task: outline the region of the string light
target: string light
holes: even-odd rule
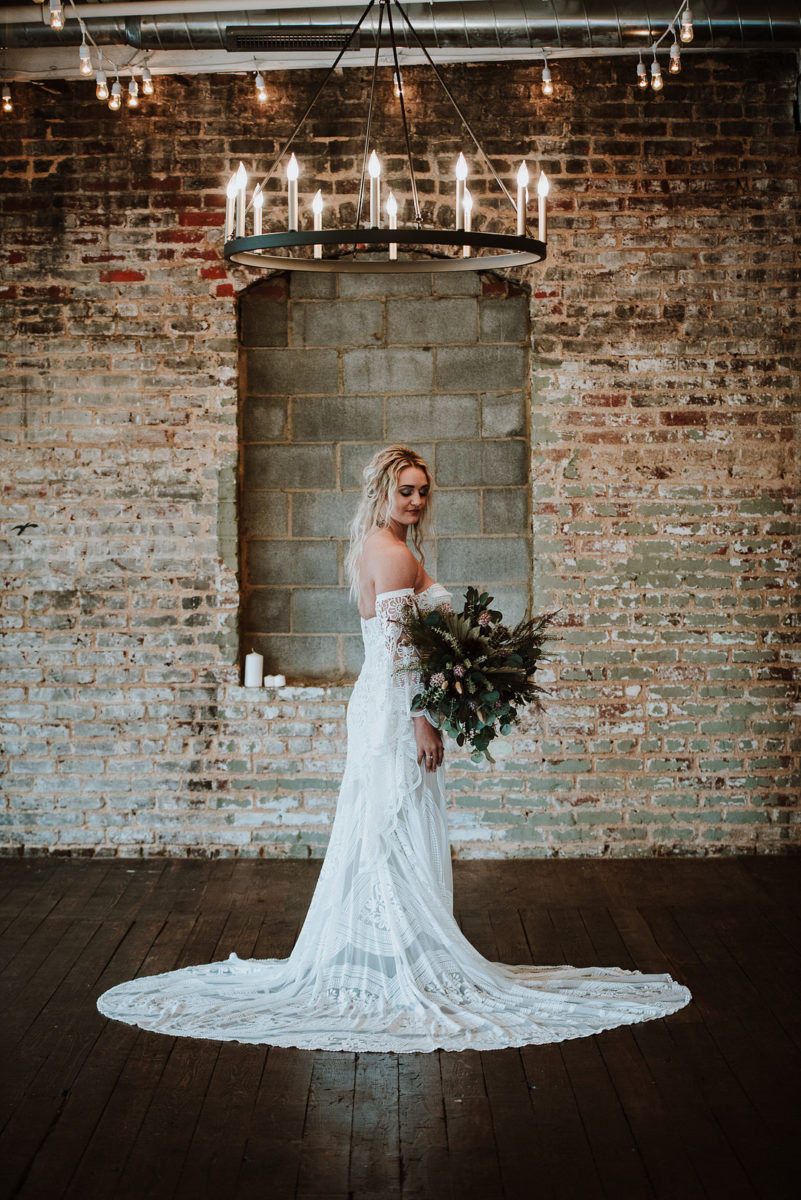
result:
[[[49,6],[50,12],[50,27],[55,30],[62,30],[64,26],[64,15],[61,0],[50,0]]]
[[[109,99],[109,90],[106,76],[101,65],[96,74],[96,98],[101,101]]]
[[[674,32],[674,39],[670,49],[670,55],[669,70],[671,74],[678,74],[681,70],[681,59],[680,48]]]
[[[2,91],[2,111],[5,113],[11,113],[13,110],[13,106],[10,88],[8,84],[4,84]]]
[[[397,99],[401,97],[403,90],[402,76],[399,70],[394,72],[393,73],[393,86],[394,94]]]
[[[646,67],[642,59],[641,53],[637,67],[637,81],[638,87],[642,90],[648,89],[648,77]]]
[[[113,111],[119,111],[122,103],[122,90],[118,76],[112,86],[108,102],[109,109]]]
[[[128,89],[127,104],[129,108],[137,108],[139,105],[139,98],[137,81],[132,75]]]
[[[663,79],[660,65],[657,58],[656,47],[654,47],[653,54],[653,60],[651,64],[651,86],[654,91],[660,91],[663,87]]]
[[[691,10],[688,5],[684,10],[681,19],[680,38],[683,43],[688,44],[693,41],[694,32],[693,29],[693,22]]]
[[[143,94],[149,96],[154,93],[154,86],[152,76],[149,68],[145,66],[142,72],[142,90]]]
[[[89,49],[86,42],[86,29],[83,21],[80,21],[82,39],[79,51],[79,70],[81,75],[85,77],[91,76],[92,72],[92,63]]]
[[[542,92],[544,96],[549,97],[553,95],[553,85],[551,77],[551,73],[546,58],[542,72]]]
[[[266,102],[268,98],[268,94],[264,78],[260,72],[257,72],[254,80],[257,99],[262,103]]]

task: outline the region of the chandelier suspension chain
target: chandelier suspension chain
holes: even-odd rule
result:
[[[379,20],[368,108],[360,180],[356,220],[356,230],[361,228],[361,217],[364,195],[364,187],[370,134],[380,50],[381,34],[385,8],[384,0],[381,0],[379,8]],[[354,253],[357,248],[354,244]]]
[[[349,47],[351,42],[377,0],[369,0],[368,5],[355,25],[302,116],[259,186],[263,192],[266,183],[271,179],[304,123]],[[252,198],[247,207],[248,212],[253,204]]]
[[[432,58],[417,33],[399,0],[395,0],[396,6],[408,28],[412,34],[437,78],[443,90],[448,97],[485,163],[515,212],[517,212],[517,205],[510,193],[498,175],[486,154]]]
[[[394,63],[395,75],[398,82],[399,100],[407,153],[414,210],[414,220],[418,227],[422,227],[422,219],[412,156],[402,80],[392,17],[392,7],[391,0],[387,4],[387,11]]]

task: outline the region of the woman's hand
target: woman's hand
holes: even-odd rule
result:
[[[441,734],[430,723],[424,715],[413,717],[418,764],[424,762],[427,771],[434,771],[443,763],[444,751]]]

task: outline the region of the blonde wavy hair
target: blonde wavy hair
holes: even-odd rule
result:
[[[359,570],[365,539],[371,530],[384,524],[388,519],[398,489],[400,473],[410,466],[424,471],[430,490],[433,486],[430,472],[423,458],[412,449],[395,444],[376,453],[364,469],[362,494],[350,527],[350,543],[345,562],[346,577],[350,585],[350,594],[354,600],[358,599]],[[430,491],[422,517],[412,528],[412,544],[420,559],[424,563],[423,542],[431,522],[433,503]]]

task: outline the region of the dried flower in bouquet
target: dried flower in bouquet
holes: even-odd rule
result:
[[[456,740],[459,745],[470,744],[472,761],[494,760],[488,750],[489,743],[500,734],[506,735],[519,719],[518,708],[532,703],[538,708],[544,689],[536,682],[535,675],[553,612],[521,621],[511,629],[504,625],[501,612],[490,607],[494,598],[472,586],[466,592],[462,612],[434,610],[424,615],[413,609],[404,620],[405,636],[418,655],[413,669],[421,671],[424,689],[413,698],[412,710],[438,717],[441,730]]]

